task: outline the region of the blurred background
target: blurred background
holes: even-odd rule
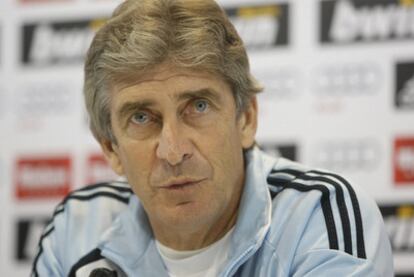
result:
[[[314,166],[339,172],[360,185],[377,201],[383,215],[393,247],[396,272],[398,276],[414,276],[414,0],[249,0],[219,0],[220,4],[226,9],[248,48],[252,71],[265,87],[265,92],[259,96],[260,114],[258,141],[266,151]],[[108,0],[0,0],[0,276],[28,276],[42,230],[57,203],[71,190],[92,183],[112,179],[115,175],[108,167],[97,144],[89,133],[82,95],[82,65],[85,53],[94,34],[120,1]]]

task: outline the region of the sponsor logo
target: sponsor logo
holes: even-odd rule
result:
[[[15,190],[16,196],[20,199],[49,198],[50,197],[63,197],[70,191],[71,183],[71,160],[67,157],[54,157],[52,158],[24,158],[17,160],[16,164],[15,181]]]
[[[395,253],[414,253],[414,234],[412,230],[414,229],[414,203],[409,204],[387,205],[380,205],[380,210],[383,216],[385,225],[387,229],[393,251]]]
[[[393,40],[410,39],[414,39],[414,30],[412,22],[414,21],[414,2],[409,0],[326,0],[320,2],[320,41],[323,43],[343,44],[350,43]]]
[[[277,46],[286,46],[289,42],[289,4],[277,4],[279,5],[260,6],[242,7],[227,9],[226,11],[230,19],[237,30],[244,43],[247,48],[269,48]]]
[[[394,181],[396,185],[402,185],[410,183],[414,184],[414,137],[409,138],[397,138],[394,143],[394,155],[393,159],[394,167]]]
[[[37,252],[38,245],[40,237],[49,220],[45,217],[46,218],[34,217],[29,218],[21,219],[16,223],[16,248],[15,257],[17,261],[22,262],[32,262]]]
[[[335,140],[321,141],[312,148],[313,150],[312,158],[315,166],[336,171],[361,171],[366,172],[375,169],[380,159],[380,147],[376,140],[370,139],[344,139],[342,140]]]
[[[25,119],[26,119],[27,115],[34,116],[47,116],[54,115],[52,116],[67,114],[72,110],[74,98],[74,87],[68,82],[62,82],[50,80],[49,82],[25,82],[21,88],[20,86],[18,93],[15,94],[15,98],[17,109],[17,114]]]
[[[281,68],[277,69],[271,68],[264,68],[260,71],[255,73],[255,77],[263,84],[265,92],[260,96],[267,99],[269,98],[273,98],[277,101],[284,100],[289,100],[298,96],[300,91],[301,77],[300,72],[292,68]]]
[[[79,21],[57,22],[42,22],[31,24],[27,24],[22,27],[23,43],[21,60],[24,65],[38,65],[69,64],[82,62],[89,46],[97,29],[104,23],[104,20],[83,20]]]
[[[101,182],[105,182],[113,180],[117,178],[117,176],[114,172],[110,167],[104,156],[101,154],[92,154],[88,159],[88,164],[87,169],[88,167],[87,176],[87,182],[88,184],[92,184]]]
[[[395,105],[399,108],[409,108],[414,109],[414,62],[408,62],[406,63],[398,63],[396,66],[396,86],[395,101]]]
[[[297,161],[298,159],[297,146],[294,144],[276,144],[268,143],[264,142],[259,144],[260,148],[267,153],[275,157],[280,157],[280,156],[290,160]]]
[[[354,96],[371,94],[376,92],[380,87],[382,79],[378,66],[375,64],[367,62],[361,63],[336,64],[321,66],[315,71],[313,79],[313,91],[319,95],[332,96]]]

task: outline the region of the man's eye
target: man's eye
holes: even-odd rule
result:
[[[146,113],[140,112],[141,113],[137,113],[132,116],[131,120],[134,124],[143,125],[148,123],[151,119],[150,115]]]
[[[198,100],[194,102],[194,107],[196,111],[201,113],[206,111],[208,109],[208,105],[209,106],[207,101],[205,100]]]

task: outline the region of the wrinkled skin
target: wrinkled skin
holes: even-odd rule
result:
[[[111,123],[116,143],[102,140],[101,145],[112,167],[118,174],[126,176],[134,192],[140,200],[147,214],[155,236],[163,244],[178,250],[190,250],[204,247],[220,239],[236,223],[238,206],[244,183],[244,172],[243,149],[249,148],[254,143],[257,121],[257,109],[256,98],[252,98],[248,109],[238,114],[230,86],[220,78],[208,73],[176,68],[168,65],[161,65],[149,73],[132,82],[114,85],[111,94]]]

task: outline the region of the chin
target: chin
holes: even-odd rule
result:
[[[170,226],[174,226],[176,228],[196,229],[201,226],[203,227],[210,222],[213,217],[211,207],[210,205],[209,210],[207,210],[207,207],[201,207],[195,203],[191,202],[185,204],[176,206],[174,209],[169,209],[169,211],[163,215],[163,222],[168,222]]]

